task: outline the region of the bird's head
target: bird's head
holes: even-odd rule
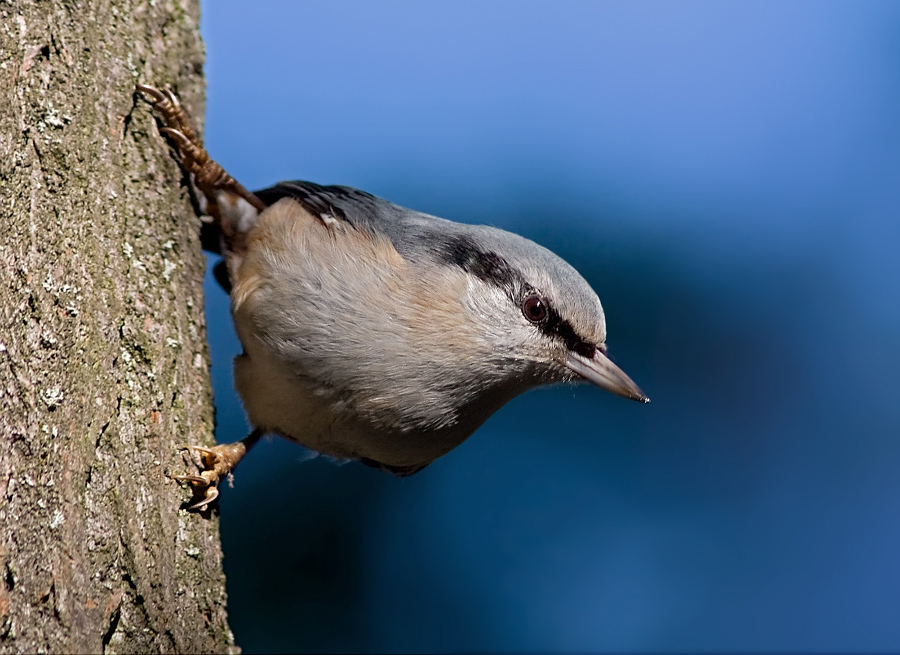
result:
[[[468,279],[465,303],[469,316],[490,353],[490,365],[495,367],[497,374],[527,379],[527,386],[558,382],[589,382],[615,394],[643,402],[650,401],[634,382],[607,357],[605,315],[600,301],[593,289],[575,269],[550,251],[523,237],[486,226],[466,226],[464,230],[435,241],[440,244],[434,251],[442,264],[463,269]]]

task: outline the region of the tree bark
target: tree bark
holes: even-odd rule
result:
[[[80,2],[0,1],[0,527],[0,650],[8,652],[220,652],[236,650],[226,621],[225,594],[217,520],[179,509],[190,494],[166,476],[189,472],[185,444],[212,444],[213,418],[201,285],[204,268],[196,219],[176,165],[158,133],[148,105],[134,95],[135,82],[173,86],[193,117],[203,117],[203,52],[198,30],[199,10],[197,0],[87,0]]]

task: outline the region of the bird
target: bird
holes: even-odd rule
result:
[[[459,223],[408,209],[357,189],[292,180],[250,193],[209,156],[174,91],[138,84],[135,90],[151,100],[164,134],[197,190],[202,211],[211,216],[225,264],[233,320],[243,351],[234,361],[235,385],[253,431],[243,440],[210,448],[198,446],[200,474],[175,477],[193,487],[197,501],[188,509],[202,511],[219,496],[218,486],[263,434],[273,433],[322,454],[363,463],[403,477],[416,473],[466,440],[489,417],[511,399],[532,388],[555,383],[589,382],[612,393],[646,403],[649,397],[608,357],[606,322],[601,302],[587,281],[563,259],[529,239],[489,226]]]

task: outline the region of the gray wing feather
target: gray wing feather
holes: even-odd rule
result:
[[[405,208],[355,188],[335,185],[325,186],[305,181],[289,181],[279,183],[269,188],[254,192],[266,205],[271,205],[283,198],[289,197],[297,201],[308,211],[316,215],[326,214],[347,222],[357,229],[386,236],[402,256],[416,260],[422,254],[423,246],[427,251],[430,245],[436,246],[471,226],[467,226]]]

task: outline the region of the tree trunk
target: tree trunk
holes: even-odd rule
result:
[[[204,271],[197,221],[175,165],[145,103],[134,96],[135,82],[174,86],[193,117],[203,117],[203,52],[198,30],[199,10],[197,0],[87,0],[82,2],[0,1],[0,527],[0,650],[11,652],[191,652],[236,650],[226,621],[225,594],[217,521],[178,509],[190,494],[166,476],[190,471],[183,445],[212,443],[213,420],[201,283]]]

